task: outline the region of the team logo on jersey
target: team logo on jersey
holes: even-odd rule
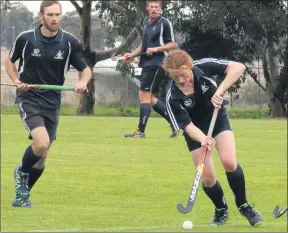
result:
[[[63,55],[64,51],[62,53],[61,50],[59,50],[55,56],[54,59],[63,59]]]
[[[201,83],[202,94],[203,94],[209,90],[209,87],[205,85],[205,81],[203,85]]]
[[[194,103],[192,99],[187,99],[184,101],[184,105],[187,107],[193,107],[194,105]]]
[[[33,50],[33,53],[31,53],[32,56],[39,57],[41,56],[40,51],[40,49],[36,48]]]
[[[157,26],[153,26],[152,30],[155,31],[156,27]]]

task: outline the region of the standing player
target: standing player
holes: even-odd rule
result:
[[[142,52],[146,52],[146,55],[141,56],[139,65],[142,69],[141,81],[139,93],[140,105],[140,112],[138,128],[136,131],[130,134],[126,134],[125,137],[141,138],[145,138],[145,130],[148,119],[150,115],[152,105],[154,110],[168,121],[172,130],[172,135],[169,137],[176,137],[177,133],[170,122],[167,112],[165,104],[154,96],[153,96],[158,90],[165,72],[161,66],[165,56],[164,52],[177,48],[177,45],[174,39],[173,28],[170,21],[160,15],[162,4],[160,0],[148,0],[146,7],[149,16],[145,18],[142,29],[142,42],[135,51],[124,55],[128,57],[138,54]],[[128,58],[126,62],[130,62],[133,60]]]
[[[222,94],[238,80],[245,70],[245,66],[240,63],[231,61],[215,59],[211,58],[198,60],[193,62],[192,58],[183,50],[177,50],[169,54],[164,62],[164,66],[173,80],[167,95],[167,106],[168,112],[175,129],[183,129],[186,142],[196,167],[201,160],[203,155],[203,150],[202,146],[214,147],[215,143],[222,165],[225,169],[228,182],[235,196],[236,205],[241,214],[246,217],[251,225],[255,226],[263,221],[261,215],[257,212],[255,208],[248,203],[246,196],[245,180],[243,171],[236,158],[236,153],[234,136],[230,125],[225,107],[224,108]],[[210,225],[223,225],[228,219],[228,208],[221,185],[217,180],[213,161],[212,152],[208,152],[202,179],[203,183],[203,190],[215,205],[215,212]],[[214,108],[218,108],[219,111],[212,136],[214,138],[206,137]],[[226,75],[221,84],[217,88],[216,77]]]
[[[52,142],[56,139],[56,133],[59,117],[59,110],[61,102],[61,95],[60,91],[28,89],[28,84],[40,84],[63,85],[66,74],[69,69],[70,64],[78,70],[82,72],[81,80],[76,84],[75,91],[78,93],[85,91],[87,87],[87,84],[91,77],[91,70],[87,65],[82,54],[82,49],[80,44],[76,37],[71,34],[64,31],[59,28],[61,17],[61,4],[57,1],[46,0],[41,3],[39,15],[42,22],[40,26],[32,30],[22,32],[17,38],[6,60],[6,70],[12,81],[18,85],[17,92],[16,102],[19,106],[21,119],[29,132],[29,138],[32,139],[32,144],[28,146],[24,153],[22,160],[22,165],[15,169],[15,187],[16,195],[12,205],[14,207],[33,207],[29,199],[29,194],[32,188],[44,171],[47,154]],[[18,72],[14,62],[20,59]]]

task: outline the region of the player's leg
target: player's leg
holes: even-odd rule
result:
[[[46,129],[44,125],[44,121],[43,117],[39,115],[39,108],[30,105],[24,104],[20,104],[20,115],[22,120],[30,134],[32,138],[32,144],[26,148],[22,160],[22,164],[15,172],[15,187],[16,195],[14,200],[11,206],[18,207],[26,207],[30,208],[33,207],[29,199],[29,188],[28,184],[30,175],[32,168],[41,158],[43,153],[49,149],[50,143],[49,137]]]
[[[172,135],[171,133],[170,137],[171,138],[177,137],[177,132],[174,128],[172,123],[171,122],[167,112],[167,108],[165,104],[159,99],[155,97],[155,94],[159,91],[161,84],[166,80],[164,79],[169,79],[165,73],[164,69],[161,67],[160,66],[157,70],[157,72],[153,81],[151,85],[150,91],[152,94],[151,99],[151,103],[153,107],[154,112],[155,111],[165,119],[169,124],[172,131]]]
[[[230,187],[234,194],[237,207],[242,215],[246,217],[251,225],[253,226],[263,221],[261,216],[254,207],[248,204],[246,194],[245,179],[243,171],[241,167],[238,163],[236,157],[236,152],[235,141],[234,137],[226,112],[224,112],[218,116],[219,118],[214,132],[217,136],[215,138],[216,142],[216,146],[221,162],[226,172],[227,179]]]
[[[146,127],[151,111],[151,94],[150,89],[156,74],[157,74],[157,67],[155,66],[149,66],[151,67],[146,67],[142,68],[141,80],[139,93],[140,107],[140,113],[138,127],[136,131],[131,134],[126,134],[125,137],[141,138],[145,138],[145,131]]]
[[[203,172],[202,179],[202,187],[204,191],[213,203],[215,207],[214,215],[209,225],[223,225],[227,221],[229,216],[227,203],[226,203],[223,190],[220,184],[216,178],[216,174],[214,166],[212,152],[208,152]],[[199,143],[193,140],[184,132],[185,139],[190,152],[191,150],[192,159],[196,168],[202,159],[204,154],[204,150]]]
[[[52,144],[56,139],[57,130],[59,118],[59,110],[54,109],[56,110],[46,111],[42,115],[46,115],[45,120],[45,127],[47,130],[48,135],[50,140],[50,144]],[[32,188],[41,176],[43,173],[45,169],[45,162],[49,151],[45,151],[42,156],[42,157],[33,167],[29,177],[29,181],[28,185],[30,191]]]

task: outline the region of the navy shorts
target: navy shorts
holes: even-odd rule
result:
[[[56,141],[56,135],[59,119],[59,109],[53,109],[41,108],[41,107],[25,103],[21,103],[19,104],[20,112],[20,116],[27,129],[29,133],[33,130],[38,127],[45,127],[48,133],[50,139],[50,143],[52,143],[55,139]],[[31,134],[29,134],[29,139],[32,139]]]
[[[143,67],[140,81],[140,90],[143,91],[150,92],[153,94],[157,93],[159,90],[160,85],[161,87],[162,82],[169,80],[169,76],[168,76],[163,68],[158,66],[149,66],[147,67]]]
[[[212,135],[213,139],[214,138],[220,133],[227,130],[233,131],[230,123],[228,117],[227,113],[225,109],[224,109],[218,114],[217,118]],[[183,134],[185,138],[187,145],[188,148],[190,152],[197,149],[201,147],[201,144],[198,142],[192,139],[191,138],[185,131]],[[204,122],[200,125],[195,125],[206,135],[208,134],[209,126],[210,126],[211,118],[210,119]]]

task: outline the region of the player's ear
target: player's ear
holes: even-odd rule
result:
[[[41,21],[42,19],[43,21],[43,13],[41,12],[39,12],[38,15]]]

